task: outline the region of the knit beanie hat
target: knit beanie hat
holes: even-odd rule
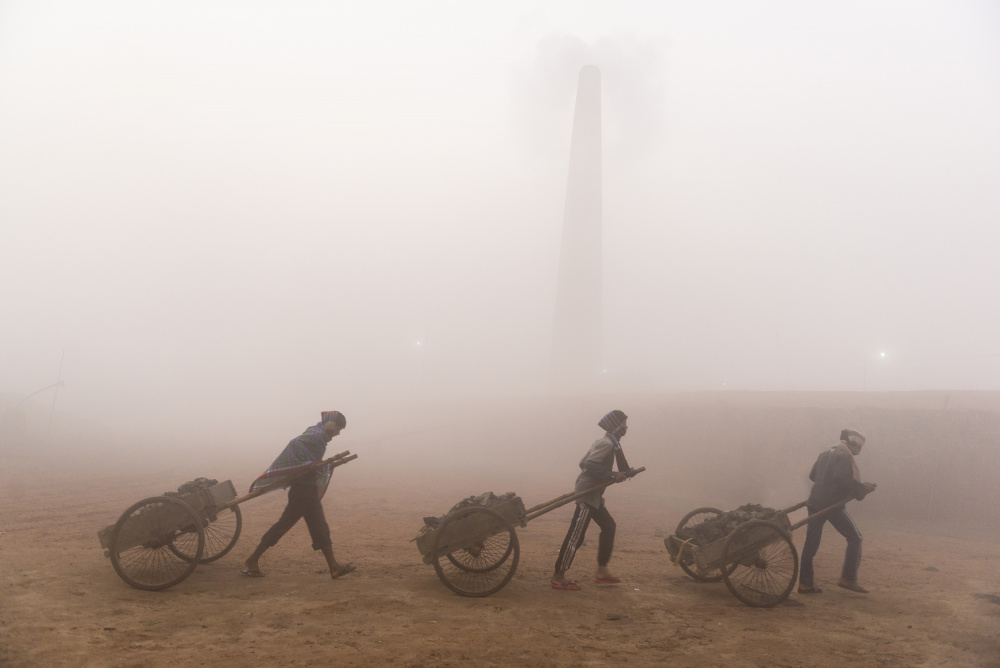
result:
[[[627,415],[620,410],[613,410],[607,414],[599,421],[598,426],[605,430],[607,432],[613,432],[623,425],[627,419]]]

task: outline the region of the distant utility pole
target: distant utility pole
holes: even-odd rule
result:
[[[65,354],[65,350],[63,350],[60,361],[59,370],[57,376],[57,381],[55,384],[55,391],[53,395],[53,399],[47,430],[47,438],[51,436],[51,428],[54,415],[59,388],[63,385],[62,376],[63,365]]]

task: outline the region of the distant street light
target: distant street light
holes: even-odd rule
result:
[[[868,357],[866,354],[863,358],[863,392],[867,392],[867,383],[868,361]],[[879,353],[879,359],[885,359],[887,354],[883,351]]]

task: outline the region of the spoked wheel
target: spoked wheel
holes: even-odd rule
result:
[[[705,521],[724,515],[724,512],[715,508],[705,507],[693,510],[684,516],[679,523],[674,533],[679,534],[684,528],[691,528]],[[722,571],[718,568],[706,571],[699,571],[693,561],[679,558],[677,562],[684,572],[697,581],[702,582],[717,582],[723,579]]]
[[[517,546],[516,535],[514,541],[507,541],[506,551],[495,560],[484,558],[484,553],[486,549],[486,541],[476,543],[456,552],[449,553],[445,556],[454,567],[470,573],[485,572],[493,570],[503,564]]]
[[[727,566],[723,577],[728,588],[738,599],[751,606],[758,607],[771,607],[787,599],[796,581],[798,573],[798,555],[789,533],[774,523],[763,520],[751,520],[737,527],[726,539],[722,554],[722,563]]]
[[[204,533],[204,550],[199,562],[203,564],[215,561],[229,552],[236,543],[240,535],[242,526],[242,519],[241,512],[238,506],[234,506],[230,509],[224,508],[214,514],[203,518],[202,522]],[[193,560],[197,547],[197,535],[193,532],[188,532],[177,537],[168,547],[179,557],[186,560]]]
[[[194,570],[204,553],[205,537],[201,519],[186,503],[174,497],[160,496],[145,499],[133,505],[119,518],[110,541],[110,557],[114,568],[121,578],[134,587],[146,590],[162,590],[181,582]],[[188,544],[191,548],[177,549],[173,544],[179,541],[181,545]],[[190,554],[188,558],[179,553]]]
[[[438,576],[446,586],[459,595],[473,597],[485,597],[497,592],[505,586],[513,576],[519,560],[519,544],[513,525],[497,512],[481,506],[472,506],[461,510],[444,520],[437,530],[437,538],[433,553],[439,555],[432,563]],[[477,539],[466,542],[460,536],[474,533]]]

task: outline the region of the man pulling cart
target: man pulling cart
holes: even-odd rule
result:
[[[334,560],[328,527],[320,503],[334,469],[358,458],[347,451],[322,460],[327,443],[347,425],[343,415],[335,411],[322,413],[322,421],[291,442],[269,469],[252,484],[250,493],[237,497],[232,482],[200,478],[184,484],[177,491],[141,500],[127,509],[116,522],[99,531],[98,538],[114,569],[125,582],[139,589],[155,591],[172,587],[188,577],[198,565],[214,562],[230,552],[241,534],[242,522],[240,504],[275,489],[290,487],[289,502],[282,516],[244,565],[244,574],[252,568],[260,572],[256,560],[301,518],[306,517],[315,548],[323,552],[334,578],[355,570],[351,564],[341,565]]]
[[[603,507],[603,490],[610,485],[627,480],[644,471],[645,467],[629,468],[621,452],[619,439],[624,435],[626,415],[620,411],[611,411],[598,425],[605,429],[606,436],[596,442],[581,463],[582,472],[573,491],[526,509],[521,498],[512,493],[497,496],[489,493],[460,502],[442,518],[424,517],[425,525],[414,539],[425,563],[433,565],[438,576],[447,587],[461,596],[482,597],[498,592],[510,581],[516,571],[520,552],[514,525],[526,526],[527,522],[569,503],[585,503],[588,508]],[[599,521],[602,531],[598,560],[597,582],[616,583],[621,581],[606,570],[613,545],[614,523],[605,509]],[[569,564],[564,553],[572,546],[573,553],[581,542],[591,515],[589,510],[583,511],[578,507],[558,563],[568,570]],[[617,461],[619,472],[614,474],[610,468]],[[580,589],[578,585],[558,588]]]
[[[329,528],[323,509],[322,500],[331,478],[333,467],[328,464],[321,464],[328,442],[346,428],[346,417],[338,411],[321,412],[321,422],[305,430],[301,435],[290,442],[271,466],[251,485],[250,492],[287,485],[289,490],[288,502],[280,518],[262,537],[257,547],[245,562],[241,573],[249,577],[264,577],[259,567],[259,560],[266,550],[275,545],[300,519],[304,519],[310,534],[313,549],[322,552],[328,565],[331,578],[335,579],[354,571],[356,567],[352,564],[340,564],[335,560]]]
[[[865,436],[855,429],[843,429],[837,444],[820,454],[810,473],[810,478],[814,484],[806,504],[810,517],[843,498],[862,500],[877,487],[875,483],[861,482],[860,471],[855,459],[860,453],[865,443]],[[798,593],[803,594],[821,593],[822,589],[814,585],[813,559],[820,545],[824,523],[828,521],[848,541],[838,586],[857,593],[865,594],[869,592],[858,584],[858,570],[861,559],[862,536],[846,509],[842,508],[809,523],[801,557]]]
[[[584,540],[587,528],[592,518],[601,530],[599,541],[595,577],[596,584],[619,584],[621,580],[610,572],[608,567],[614,544],[616,524],[606,507],[602,487],[577,500],[575,512],[560,550],[550,584],[554,589],[569,590],[580,590],[579,583],[566,579],[566,571],[570,568],[576,552]],[[576,481],[575,491],[579,493],[607,482],[620,482],[626,479],[629,468],[619,440],[627,433],[627,415],[619,410],[613,410],[604,416],[597,425],[605,431],[605,436],[594,442],[579,464],[581,471]],[[618,473],[612,470],[617,463]]]
[[[849,429],[842,432],[840,442],[820,455],[810,475],[815,484],[809,499],[782,510],[759,508],[747,514],[753,507],[749,505],[728,513],[714,508],[699,508],[684,516],[673,535],[667,537],[664,542],[672,560],[694,579],[703,582],[723,581],[734,596],[750,606],[769,607],[782,602],[789,596],[798,577],[800,594],[820,593],[813,585],[812,560],[818,547],[823,525],[828,520],[848,539],[848,545],[839,586],[858,593],[867,593],[856,581],[861,538],[845,509],[849,501],[862,499],[876,488],[873,483],[862,483],[853,456],[859,453],[865,439],[859,432]],[[794,530],[808,524],[801,565],[791,535]],[[809,516],[792,524],[788,515],[805,507]]]

